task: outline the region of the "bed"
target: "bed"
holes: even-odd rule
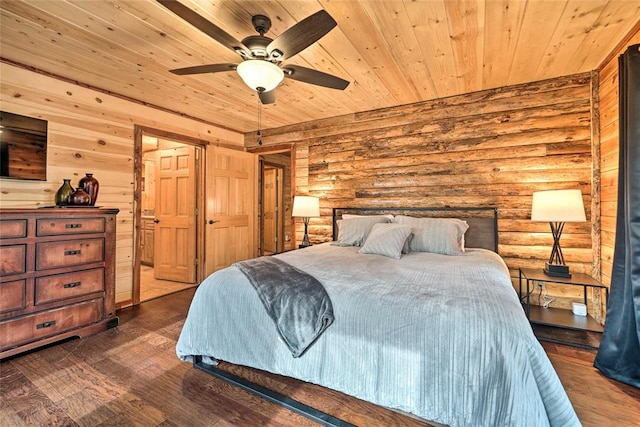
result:
[[[379,405],[412,414],[424,420],[454,426],[580,425],[572,406],[546,354],[534,336],[512,284],[505,263],[497,253],[497,210],[480,209],[349,209],[334,210],[334,241],[276,255],[277,260],[308,274],[322,284],[332,304],[333,322],[321,332],[301,354],[295,356],[265,309],[262,299],[237,264],[215,272],[200,285],[195,295],[176,347],[178,356],[199,368],[281,404],[282,396],[216,369],[218,360],[250,367],[321,385]],[[349,424],[284,397],[284,405],[325,425],[345,425]],[[442,231],[441,241],[423,233],[435,224],[435,234],[450,226],[457,239]],[[353,230],[359,227],[367,230],[364,237]],[[455,254],[442,254],[453,249]]]

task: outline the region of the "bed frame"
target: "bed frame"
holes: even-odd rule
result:
[[[195,356],[193,364],[194,368],[201,370],[211,375],[228,383],[239,387],[258,396],[281,406],[308,418],[321,425],[331,427],[356,427],[354,425],[339,419],[272,390],[235,375],[216,366],[205,363],[201,356]]]
[[[465,246],[483,248],[498,252],[497,208],[491,207],[467,207],[459,208],[438,207],[434,208],[333,208],[333,241],[337,240],[337,220],[341,219],[343,214],[372,215],[390,214],[395,215],[404,215],[416,217],[454,217],[468,222],[469,228],[465,234]],[[274,391],[235,375],[218,367],[204,362],[202,356],[195,356],[193,363],[194,367],[228,383],[234,385],[310,419],[324,426],[331,427],[356,427],[351,424]]]

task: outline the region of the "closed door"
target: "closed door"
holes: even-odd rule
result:
[[[154,275],[155,279],[168,280],[189,283],[195,283],[196,273],[196,249],[195,232],[196,209],[195,146],[183,146],[181,147],[156,151],[156,187],[154,241]]]
[[[256,222],[257,162],[257,156],[248,152],[217,147],[208,147],[206,154],[206,194],[205,270],[205,274],[210,274],[235,262],[255,257],[257,244]]]

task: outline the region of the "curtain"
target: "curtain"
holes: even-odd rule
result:
[[[604,375],[633,386],[640,388],[640,44],[629,47],[619,59],[619,108],[620,140],[619,160],[618,197],[616,235],[610,293],[607,303],[606,322],[601,342],[594,364]]]

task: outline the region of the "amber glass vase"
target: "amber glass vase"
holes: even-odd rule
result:
[[[89,205],[94,206],[96,202],[99,188],[99,184],[98,180],[94,177],[92,173],[86,173],[86,176],[80,179],[78,186],[84,190],[90,197],[90,201]]]
[[[91,200],[89,194],[84,191],[82,187],[77,187],[73,193],[69,197],[69,201],[68,205],[73,206],[89,206]]]

